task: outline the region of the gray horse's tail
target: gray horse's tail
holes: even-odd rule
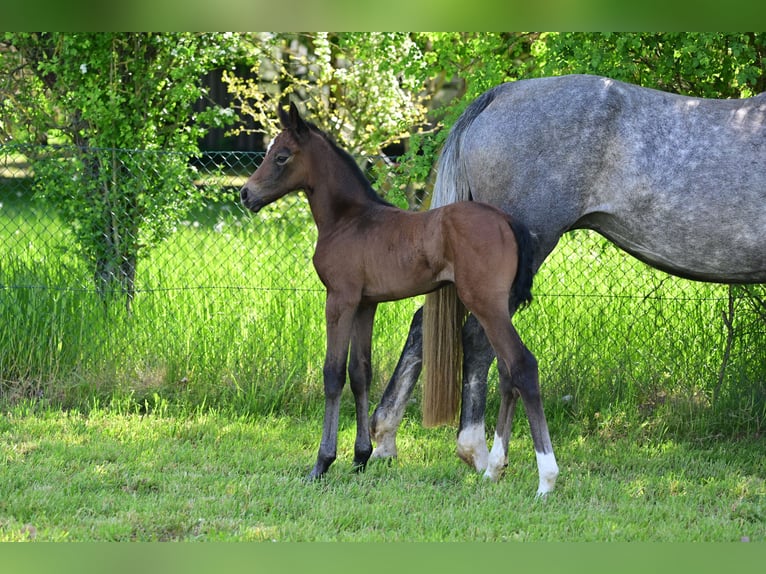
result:
[[[423,424],[428,427],[453,423],[459,407],[462,370],[462,344],[461,331],[467,312],[457,295],[455,285],[449,285],[426,296],[423,323],[423,361],[425,372],[422,407]],[[461,140],[466,130],[476,118],[495,98],[494,90],[490,90],[472,102],[453,125],[438,160],[436,180],[431,202],[431,208],[471,199],[471,193],[464,163],[460,156]]]
[[[490,89],[474,100],[464,111],[452,127],[443,147],[437,163],[437,174],[431,201],[431,209],[460,201],[467,201],[471,199],[471,192],[465,169],[465,165],[460,156],[460,151],[462,139],[468,129],[475,120],[495,98],[496,93],[495,89]]]

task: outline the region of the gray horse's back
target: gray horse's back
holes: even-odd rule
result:
[[[766,95],[740,100],[717,100],[685,97],[593,76],[565,76],[513,82],[498,86],[477,100],[476,108],[467,110],[465,122],[456,124],[444,151],[451,145],[460,146],[459,158],[471,197],[503,207],[525,223],[538,240],[537,266],[547,256],[563,233],[574,228],[592,228],[643,261],[674,274],[700,280],[724,282],[766,282]]]

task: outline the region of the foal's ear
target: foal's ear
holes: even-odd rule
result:
[[[294,102],[291,102],[289,112],[287,112],[281,107],[278,108],[278,114],[283,129],[291,131],[297,136],[301,136],[307,134],[309,130],[308,126],[300,116],[298,109]]]
[[[282,129],[286,130],[290,130],[290,123],[289,116],[285,110],[281,105],[278,105],[277,110],[278,115],[281,125]]]

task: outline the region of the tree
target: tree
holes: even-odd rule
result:
[[[247,34],[242,37],[249,64],[247,75],[226,71],[222,77],[234,99],[233,108],[238,114],[251,117],[267,139],[278,133],[276,108],[290,100],[296,101],[303,112],[353,155],[364,168],[373,168],[380,192],[385,193],[391,185],[385,180],[390,173],[390,165],[381,165],[383,150],[388,146],[401,143],[424,124],[430,95],[424,88],[427,68],[421,47],[409,33],[332,33],[313,33]]]
[[[99,33],[9,33],[5,35],[1,63],[10,81],[3,88],[2,128],[6,137],[35,142],[60,142],[72,145],[64,150],[50,149],[30,156],[39,186],[37,196],[55,206],[73,231],[83,255],[91,266],[98,291],[104,295],[117,290],[126,296],[128,307],[134,294],[136,266],[141,252],[161,240],[194,200],[187,161],[197,150],[197,141],[207,124],[224,123],[227,115],[214,107],[194,117],[191,105],[204,95],[201,80],[204,73],[227,59],[234,52],[233,36],[222,34]],[[161,153],[141,153],[142,149]]]
[[[550,33],[541,35],[532,47],[536,62],[535,75],[559,75],[569,73],[588,73],[606,76],[636,84],[672,92],[701,97],[724,98],[748,97],[766,90],[766,76],[764,72],[764,59],[766,55],[766,36],[759,33]]]
[[[357,157],[378,153],[381,148],[406,136],[411,128],[422,123],[427,95],[422,93],[422,79],[418,73],[424,66],[419,46],[405,33],[332,34],[318,32],[301,34],[258,34],[242,36],[250,66],[250,75],[244,79],[230,72],[224,73],[224,80],[234,97],[234,107],[238,113],[253,117],[260,125],[268,138],[278,130],[276,108],[292,98],[344,147]]]

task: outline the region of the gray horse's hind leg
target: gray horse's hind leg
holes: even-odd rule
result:
[[[372,454],[372,458],[389,458],[397,456],[396,439],[396,434],[403,417],[408,402],[422,369],[422,307],[416,311],[411,322],[409,334],[394,372],[374,412],[371,422],[371,432],[372,438],[376,445]]]
[[[494,359],[494,353],[479,322],[470,315],[463,329],[463,341],[464,353],[462,403],[457,445],[457,455],[481,473],[487,468],[488,452],[485,432],[486,384],[488,371]],[[376,445],[371,458],[388,458],[397,456],[396,434],[403,418],[406,406],[422,369],[422,307],[415,314],[411,322],[409,334],[394,372],[373,415],[371,422],[371,435]]]
[[[465,462],[480,472],[486,471],[488,460],[488,451],[485,427],[485,417],[488,371],[495,357],[494,352],[480,324],[473,315],[469,315],[462,332],[463,350],[463,379],[461,412],[457,443],[457,454]]]

